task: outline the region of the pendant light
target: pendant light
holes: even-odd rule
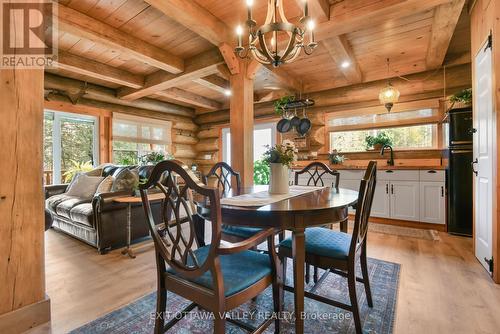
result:
[[[384,105],[386,109],[390,112],[394,104],[398,102],[400,95],[400,94],[399,90],[394,87],[391,83],[389,79],[388,81],[388,82],[387,86],[380,91],[379,96],[380,103]],[[389,78],[390,74],[389,58],[387,58],[387,74],[388,78]]]

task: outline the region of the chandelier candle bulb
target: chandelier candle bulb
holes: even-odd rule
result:
[[[239,24],[236,29],[236,33],[238,37],[238,47],[241,48],[242,46],[242,38],[243,30],[241,26]]]

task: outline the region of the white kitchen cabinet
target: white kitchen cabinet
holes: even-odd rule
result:
[[[420,217],[420,198],[419,194],[420,188],[418,181],[390,181],[390,217],[394,219],[413,221],[419,221]]]
[[[445,224],[445,182],[420,182],[420,221],[426,223]]]
[[[342,179],[342,175],[340,179],[339,186],[341,188],[348,189],[356,191],[360,191],[359,190],[361,179],[355,180]],[[351,207],[349,207],[349,213],[354,214],[356,210]]]
[[[389,193],[390,181],[377,181],[376,187],[373,200],[371,212],[371,216],[375,217],[386,218],[390,218],[390,198]]]

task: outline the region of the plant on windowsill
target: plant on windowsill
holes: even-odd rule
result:
[[[371,147],[375,150],[381,150],[381,148],[385,145],[392,145],[392,141],[390,137],[384,132],[380,132],[377,136],[367,136],[365,139],[366,144],[366,148],[368,151]]]
[[[173,160],[174,158],[172,154],[168,153],[164,154],[161,152],[156,152],[154,151],[139,157],[139,161],[140,165],[155,165],[160,162],[166,160]]]
[[[288,140],[284,140],[282,144],[278,144],[273,147],[267,147],[267,151],[264,153],[263,158],[266,163],[270,165],[270,179],[269,194],[287,194],[289,191],[289,173],[293,162],[297,161],[297,155],[298,151],[292,141]]]
[[[329,159],[330,164],[337,165],[342,164],[348,158],[345,158],[345,156],[338,154],[337,150],[333,150],[328,156],[328,161]]]
[[[461,91],[453,95],[449,98],[449,103],[450,101],[451,105],[449,109],[457,108],[470,106],[472,103],[472,88],[468,88]]]
[[[75,176],[79,173],[83,173],[88,172],[94,169],[94,168],[91,161],[83,162],[79,162],[74,160],[70,160],[71,165],[67,171],[63,174],[65,182],[71,182]]]

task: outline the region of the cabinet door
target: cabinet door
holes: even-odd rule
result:
[[[389,193],[390,183],[387,181],[377,181],[376,187],[373,200],[371,211],[371,216],[375,217],[388,218],[390,217],[390,197]]]
[[[419,207],[420,198],[419,193],[419,181],[392,181],[390,184],[390,190],[391,196],[390,206],[391,218],[412,221],[419,221],[420,212]]]
[[[421,222],[440,224],[445,224],[445,184],[442,182],[420,182],[420,218]]]
[[[346,180],[341,178],[339,183],[339,187],[341,188],[348,189],[356,191],[359,191],[360,183],[361,182],[359,178],[359,180]],[[355,210],[351,207],[349,207],[349,213],[354,214],[355,212]]]

